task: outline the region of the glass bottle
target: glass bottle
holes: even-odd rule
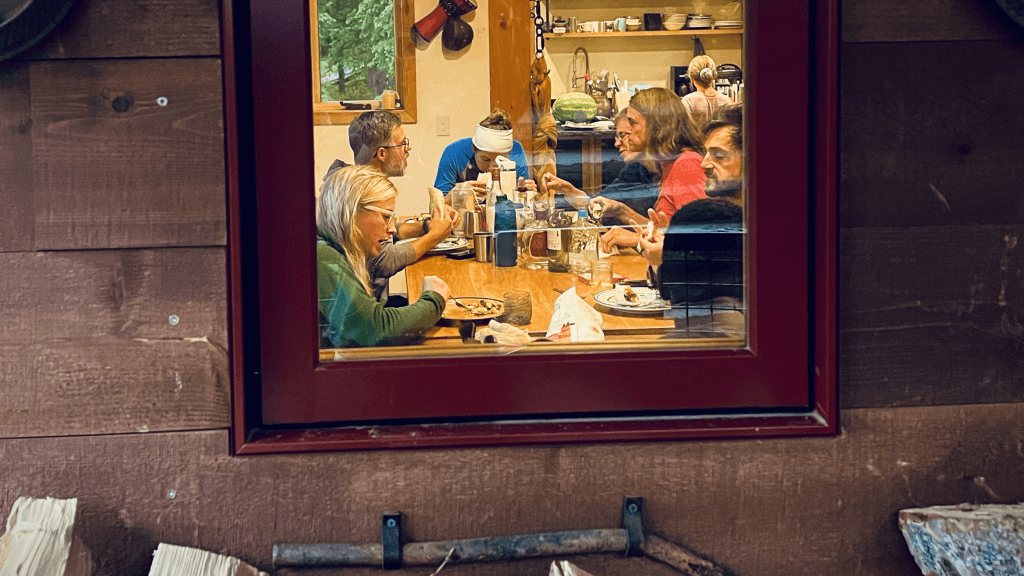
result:
[[[495,230],[495,206],[498,198],[501,194],[500,175],[500,168],[495,164],[490,168],[491,179],[487,194],[485,208],[485,216],[487,231],[493,233]]]
[[[549,218],[549,228],[547,232],[548,271],[555,273],[562,273],[569,272],[568,250],[571,232],[572,221],[570,216],[561,209],[552,212]]]
[[[521,236],[521,248],[519,263],[521,267],[532,270],[547,269],[548,265],[547,231],[550,226],[548,219],[548,208],[547,203],[541,200],[534,203],[534,218],[527,221]]]
[[[493,207],[494,218],[494,225],[493,230],[495,251],[494,264],[500,267],[512,267],[517,265],[517,242],[518,232],[516,207],[500,188],[499,184]],[[498,169],[493,169],[492,174],[493,176]]]
[[[586,208],[581,208],[578,212],[577,220],[572,227],[568,259],[570,270],[577,274],[589,274],[591,265],[590,263],[598,259],[598,226],[590,219]]]

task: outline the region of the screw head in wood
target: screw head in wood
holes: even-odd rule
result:
[[[180,320],[178,316],[176,315],[171,315],[169,318],[169,324],[173,326],[175,326],[179,324]]]

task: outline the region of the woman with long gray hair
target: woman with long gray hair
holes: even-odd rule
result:
[[[388,307],[374,298],[370,275],[366,265],[367,259],[376,256],[394,232],[396,188],[383,174],[368,166],[357,165],[343,167],[329,174],[322,186],[316,206],[318,284],[322,346],[338,348],[398,344],[413,340],[439,320],[446,305],[449,289],[445,281],[433,276],[424,277],[421,298],[410,306]]]

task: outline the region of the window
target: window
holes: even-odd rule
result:
[[[396,111],[401,114],[404,122],[416,122],[416,72],[414,43],[407,33],[412,25],[412,3],[399,0],[310,0],[310,34],[311,38],[314,122],[318,125],[347,124],[364,109],[381,104],[382,93],[387,89],[397,93]]]
[[[241,42],[226,61],[232,222],[231,251],[236,452],[244,453],[385,447],[627,440],[834,433],[836,426],[835,381],[835,213],[837,5],[833,1],[803,5],[802,16],[759,2],[747,5],[747,42],[759,47],[747,55],[746,138],[755,154],[748,154],[749,210],[748,346],[718,349],[591,349],[575,354],[544,353],[452,359],[420,356],[321,363],[318,344],[312,198],[303,195],[313,180],[312,112],[303,113],[301,103],[309,101],[308,69],[297,70],[297,62],[311,64],[304,33],[306,13],[301,2],[256,3],[245,8],[251,18],[251,79],[247,78],[250,43]],[[514,18],[499,0],[490,3],[493,31],[495,18]],[[242,201],[242,190],[254,190],[259,202]],[[245,99],[247,82],[254,86],[255,98]]]

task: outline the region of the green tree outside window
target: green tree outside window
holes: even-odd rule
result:
[[[395,49],[393,0],[318,0],[319,45],[320,49],[321,101],[378,100],[385,89],[395,89]]]

